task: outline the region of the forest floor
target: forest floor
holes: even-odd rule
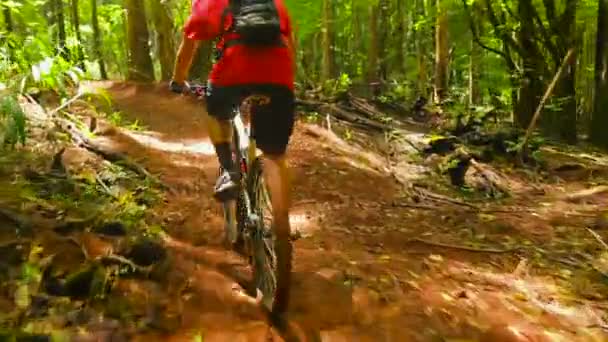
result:
[[[602,241],[608,241],[608,160],[600,155],[587,158],[561,150],[552,152],[555,172],[536,173],[506,166],[499,168],[510,184],[511,196],[500,200],[486,199],[455,190],[412,152],[399,152],[400,160],[389,163],[383,138],[348,129],[348,139],[336,127],[333,131],[302,119],[297,123],[290,148],[294,200],[291,222],[302,235],[295,243],[291,307],[289,312],[294,330],[305,341],[604,341],[608,340],[608,246]],[[246,261],[223,246],[222,218],[219,205],[210,197],[218,166],[203,121],[204,107],[195,100],[169,94],[162,86],[107,82],[88,85],[107,90],[123,122],[138,123],[113,127],[104,120],[97,120],[93,141],[104,149],[129,156],[159,178],[165,188],[140,216],[152,238],[163,246],[164,268],[153,277],[117,276],[110,294],[102,298],[73,299],[71,305],[29,293],[30,300],[23,303],[23,284],[4,282],[0,296],[1,312],[21,311],[9,317],[27,332],[76,331],[80,340],[183,341],[283,341],[267,324],[262,312],[239,290],[251,276]],[[48,233],[35,226],[29,236],[45,249],[37,261],[50,256],[74,263],[81,248],[86,259],[120,250],[116,237],[96,233],[87,220],[69,221],[67,217],[89,214],[95,210],[82,201],[72,206],[72,213],[52,207],[57,199],[38,200],[29,208],[25,200],[9,201],[10,191],[0,191],[0,203],[11,212],[0,212],[0,224],[25,226],[14,212],[26,212],[39,228],[58,221]],[[113,197],[103,207],[128,212],[124,207],[112,207],[112,202],[125,204],[129,199],[111,192],[115,189],[95,176],[104,165],[95,154],[71,145],[58,155],[56,148],[30,147],[31,156],[10,159],[15,164],[48,168],[51,156],[57,155],[69,173],[92,177],[82,169],[92,166],[94,182]],[[30,241],[3,230],[0,250],[3,254]],[[26,167],[0,168],[0,183],[14,185],[22,180],[13,173]],[[87,115],[88,107],[75,101],[69,112]],[[155,186],[140,182],[130,194],[134,196]],[[79,312],[79,320],[61,312],[61,304],[69,313]],[[420,139],[422,133],[411,131],[411,139]],[[85,306],[96,312],[83,316]],[[59,229],[83,224],[87,228]],[[34,248],[27,248],[30,262]],[[568,167],[585,163],[584,168]]]

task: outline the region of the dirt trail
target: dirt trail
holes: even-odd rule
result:
[[[217,164],[203,122],[204,110],[200,103],[168,94],[164,89],[154,86],[116,84],[107,87],[119,109],[131,120],[137,119],[146,127],[145,132],[109,136],[108,141],[115,149],[125,152],[142,161],[152,172],[161,174],[161,179],[176,191],[169,194],[165,206],[160,208],[171,237],[175,239],[176,277],[186,277],[193,294],[186,300],[181,298],[182,329],[187,336],[198,329],[206,331],[204,340],[236,340],[237,335],[258,341],[257,335],[265,334],[267,330],[257,311],[236,298],[234,286],[248,278],[246,263],[234,254],[222,249],[222,220],[218,205],[210,196],[217,171]],[[350,244],[342,236],[348,233],[332,226],[346,227],[374,222],[381,224],[382,213],[349,210],[351,204],[379,206],[382,200],[389,200],[394,190],[394,182],[386,175],[360,170],[348,164],[349,160],[329,150],[330,142],[307,135],[302,127],[297,127],[291,146],[291,165],[295,179],[292,224],[306,237],[296,243],[295,266],[292,306],[292,316],[308,334],[317,335],[322,331],[344,331],[337,333],[348,339],[355,313],[352,290],[337,278],[353,259],[344,249]]]
[[[292,223],[304,236],[295,243],[293,294],[290,316],[309,341],[442,341],[439,336],[482,338],[482,332],[493,325],[536,327],[536,332],[527,334],[530,339],[505,339],[486,337],[485,341],[549,341],[535,333],[555,323],[528,324],[521,313],[494,296],[491,290],[475,289],[464,282],[440,277],[437,268],[445,269],[493,263],[512,271],[519,259],[512,255],[496,255],[444,250],[441,257],[428,255],[438,252],[433,247],[408,243],[409,239],[431,226],[444,226],[448,229],[471,224],[470,219],[449,213],[433,213],[396,208],[390,205],[398,194],[399,186],[390,174],[379,169],[379,161],[361,154],[354,155],[339,138],[308,125],[297,124],[290,148],[290,162],[294,178],[294,203]],[[159,300],[165,304],[165,312],[175,313],[177,318],[169,334],[158,333],[141,336],[138,340],[189,341],[199,333],[205,341],[265,341],[269,336],[281,340],[269,330],[258,310],[241,297],[235,289],[249,280],[249,270],[244,260],[222,247],[222,220],[218,205],[210,196],[217,170],[214,154],[203,123],[204,107],[194,101],[170,95],[163,87],[115,83],[98,84],[109,91],[118,108],[130,119],[137,119],[146,129],[142,132],[123,132],[102,137],[107,144],[136,158],[172,188],[164,204],[155,209],[169,234],[174,267]],[[572,327],[561,328],[567,337]],[[592,341],[583,337],[569,341]],[[132,285],[125,292],[136,291]],[[455,301],[467,302],[458,306]]]

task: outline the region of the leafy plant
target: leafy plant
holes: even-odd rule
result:
[[[0,99],[0,141],[3,145],[7,144],[14,148],[17,143],[25,144],[26,138],[26,116],[18,102],[16,97],[11,94]]]
[[[33,82],[33,86],[40,88],[40,90],[56,90],[61,94],[65,96],[68,84],[77,85],[84,76],[84,72],[80,68],[75,66],[58,56],[54,57],[47,57],[32,66],[30,76]]]

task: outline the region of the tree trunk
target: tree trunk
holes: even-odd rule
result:
[[[333,18],[333,10],[332,1],[328,0],[323,0],[322,21],[322,58],[321,77],[321,81],[325,81],[335,77],[334,56],[333,52],[334,36],[334,32],[333,28],[334,23]]]
[[[473,106],[481,103],[481,96],[478,83],[480,75],[479,65],[481,58],[481,54],[482,52],[479,46],[471,39],[470,45],[469,68],[468,90],[469,98],[469,105]]]
[[[101,50],[101,36],[99,26],[98,16],[97,12],[98,8],[97,3],[98,0],[91,0],[91,18],[93,34],[93,50],[95,57],[97,60],[101,79],[105,80],[108,79],[105,64]]]
[[[161,80],[169,80],[172,75],[175,57],[175,46],[173,32],[173,21],[170,14],[170,10],[162,0],[152,0],[150,2],[152,9],[152,15],[157,34],[158,54],[158,58],[160,62],[161,72]]]
[[[594,144],[608,149],[608,136],[607,132],[608,128],[608,44],[608,0],[599,0],[598,9],[596,49],[595,76],[595,93],[594,110],[592,118],[591,131],[591,140]]]
[[[518,12],[520,19],[520,27],[517,33],[517,37],[522,47],[521,55],[523,70],[523,74],[518,93],[518,100],[514,107],[515,124],[519,127],[525,129],[529,126],[534,112],[541,99],[544,88],[542,63],[544,63],[543,56],[539,56],[535,53],[536,49],[534,41],[534,33],[535,29],[533,13],[534,9],[530,0],[520,0],[518,3]]]
[[[10,33],[13,32],[13,23],[11,11],[10,7],[6,6],[3,6],[3,14],[6,31]]]
[[[541,124],[545,134],[554,136],[571,144],[577,143],[577,113],[576,90],[576,78],[577,50],[568,62],[556,86],[553,98],[557,105],[549,108],[541,119]],[[565,57],[569,48],[576,48],[576,4],[577,0],[566,0],[564,11],[555,22],[553,26],[559,28],[557,33],[559,45],[554,58],[559,62],[556,63],[555,72],[559,69],[561,60]]]
[[[55,20],[54,20],[57,25],[57,41],[56,48],[57,54],[64,58],[66,61],[69,60],[69,55],[66,49],[66,35],[65,24],[64,7],[63,0],[52,0],[53,9]]]
[[[577,88],[579,91],[580,106],[579,115],[579,123],[584,123],[585,127],[589,127],[594,109],[594,102],[595,80],[592,74],[595,63],[595,56],[597,32],[591,29],[591,25],[585,23],[581,37],[582,46],[578,61],[579,61],[577,72]]]
[[[378,4],[370,5],[369,14],[369,38],[367,72],[367,81],[373,93],[375,93],[375,87],[378,80],[378,61],[379,57],[378,30],[378,17],[379,11]]]
[[[395,56],[395,67],[394,72],[399,75],[403,74],[405,70],[405,48],[404,44],[406,40],[406,16],[405,12],[403,8],[403,4],[404,0],[396,0],[396,6],[394,15],[396,16],[395,35],[395,49],[396,47]]]
[[[446,98],[448,89],[448,75],[449,57],[448,24],[445,0],[437,0],[437,14],[435,32],[435,61],[434,98],[437,103],[441,103]]]
[[[380,25],[378,25],[378,69],[378,74],[377,78],[382,81],[386,80],[388,76],[389,61],[387,57],[390,55],[390,50],[387,43],[388,41],[390,17],[389,8],[389,0],[379,0],[378,9],[378,17]]]
[[[414,38],[416,46],[417,58],[417,65],[418,73],[417,88],[419,96],[428,97],[427,86],[428,86],[427,81],[426,58],[425,41],[424,37],[425,37],[423,29],[418,25],[414,33],[415,34]],[[424,18],[425,14],[425,9],[424,0],[416,0],[416,8],[417,18]]]
[[[469,68],[468,90],[469,100],[469,105],[472,106],[481,104],[482,100],[482,95],[479,88],[479,80],[481,73],[480,66],[483,56],[483,49],[476,43],[474,39],[471,39],[470,45]],[[475,20],[472,18],[481,17],[482,11],[479,3],[475,2],[471,7],[472,14],[470,20]],[[482,24],[478,22],[472,22],[471,24],[476,33],[476,34],[481,31]],[[494,93],[489,95],[495,100]]]
[[[366,75],[362,75],[361,73],[366,71],[360,67],[361,63],[361,52],[364,51],[364,39],[362,39],[363,34],[362,32],[363,28],[361,15],[363,14],[357,8],[358,0],[351,0],[351,8],[353,9],[351,26],[352,24],[352,39],[350,43],[350,46],[352,53],[349,54],[351,59],[352,68],[351,72],[358,77],[363,76],[364,79]]]
[[[86,70],[84,61],[85,59],[80,30],[79,11],[79,0],[71,0],[71,11],[72,27],[75,33],[77,42],[76,55],[76,59],[80,68],[84,71]]]
[[[129,52],[129,63],[128,79],[136,81],[154,81],[154,72],[152,60],[150,54],[149,37],[144,2],[143,0],[125,0],[127,15],[127,32]]]

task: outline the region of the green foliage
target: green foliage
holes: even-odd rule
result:
[[[352,81],[348,74],[342,73],[337,79],[327,80],[323,85],[323,89],[325,93],[331,96],[339,96],[347,92],[350,88]]]
[[[32,66],[30,75],[33,82],[33,85],[39,87],[43,90],[57,90],[60,94],[65,95],[67,90],[66,87],[69,81],[73,85],[78,84],[85,74],[81,69],[66,62],[63,58],[59,57],[52,58],[47,57]]]
[[[7,95],[0,99],[0,142],[3,146],[7,144],[13,147],[18,143],[25,144],[26,138],[26,117],[15,96]]]

